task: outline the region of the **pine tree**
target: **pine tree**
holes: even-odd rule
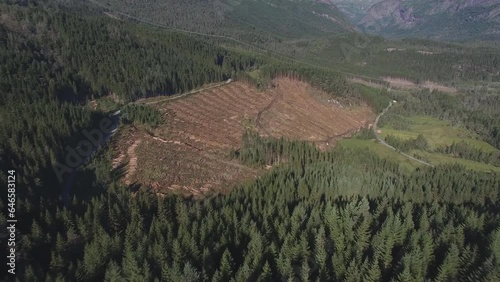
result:
[[[260,282],[268,281],[272,281],[272,271],[270,265],[268,261],[265,262],[259,277],[258,280]]]
[[[122,267],[121,267],[123,271],[123,275],[127,280],[132,281],[141,281],[141,279],[143,279],[141,266],[140,267],[135,255],[136,251],[131,245],[130,243],[126,243],[125,246],[123,253]]]
[[[223,254],[221,259],[219,268],[217,272],[214,276],[215,281],[229,281],[229,280],[232,276],[234,265],[233,259],[228,249],[226,249]]]
[[[322,280],[326,279],[327,260],[328,256],[326,246],[326,242],[325,232],[323,226],[321,226],[318,232],[315,237],[315,246],[314,251],[316,264],[318,265],[319,269],[319,276]]]
[[[123,275],[122,276],[122,271],[120,267],[117,263],[112,260],[108,263],[108,265],[105,274],[104,281],[109,282],[117,282],[122,281],[125,279]]]
[[[200,274],[189,262],[185,264],[183,270],[183,277],[181,281],[186,282],[200,281]]]
[[[310,279],[310,273],[311,269],[308,262],[308,258],[307,257],[303,257],[302,259],[302,263],[300,272],[300,276],[303,282],[304,281],[309,281]]]
[[[459,251],[458,247],[454,244],[452,244],[449,249],[447,253],[446,257],[443,262],[439,268],[439,272],[436,278],[436,281],[456,281],[459,272],[458,271],[460,267]]]

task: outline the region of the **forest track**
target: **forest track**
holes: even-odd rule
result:
[[[130,185],[132,183],[131,180],[132,177],[135,173],[137,169],[137,164],[138,158],[135,151],[137,147],[143,141],[140,139],[138,139],[128,148],[127,153],[129,159],[128,163],[127,170],[125,177],[125,181],[124,181],[126,185]]]
[[[269,104],[257,113],[256,124],[257,128],[259,129],[269,136],[271,136],[270,132],[265,128],[261,125],[262,114],[270,109],[278,100],[283,98],[283,96],[282,92],[279,92],[271,101]]]
[[[380,143],[390,149],[395,151],[405,157],[409,159],[425,165],[430,167],[434,167],[435,166],[431,164],[422,160],[416,158],[405,153],[400,151],[394,147],[390,145],[377,134],[377,127],[379,119],[386,113],[393,104],[393,102],[390,102],[388,106],[378,115],[374,123],[373,128],[373,132],[376,138],[379,142]]]
[[[187,96],[193,94],[203,91],[213,89],[231,83],[231,81],[227,81],[225,82],[219,83],[215,85],[209,87],[198,89],[193,90],[188,92],[177,95],[169,96],[162,99],[157,100],[148,102],[144,102],[142,99],[135,102],[136,103],[144,104],[146,105],[150,105],[164,102],[179,99]]]

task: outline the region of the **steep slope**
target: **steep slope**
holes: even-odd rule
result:
[[[247,179],[251,179],[263,171],[246,166],[229,157],[229,151],[240,149],[245,131],[249,129],[263,136],[309,141],[321,148],[329,148],[340,138],[351,135],[373,121],[374,115],[371,109],[365,105],[353,106],[343,106],[335,100],[333,95],[316,89],[304,82],[287,78],[276,78],[272,89],[261,91],[242,82],[235,82],[175,100],[159,102],[155,99],[147,99],[143,102],[161,111],[165,121],[162,125],[155,129],[152,135],[133,129],[122,131],[117,139],[116,166],[122,161],[125,166],[128,156],[128,169],[123,181],[127,183],[139,183],[154,188],[157,192],[164,193],[174,191],[194,195],[200,195],[215,189],[229,188]]]
[[[351,20],[351,22],[356,23],[360,21],[366,14],[367,11],[376,3],[380,2],[380,0],[328,0],[332,2],[337,8],[343,12],[345,16]]]
[[[496,0],[441,0],[437,1],[431,0],[384,0],[375,4],[368,10],[366,14],[357,24],[368,32],[398,37],[406,37],[413,36],[452,40],[477,39],[500,39],[500,2]]]
[[[149,29],[144,29],[125,22],[112,20],[106,17],[91,17],[81,11],[77,14],[64,10],[58,10],[38,4],[25,6],[13,4],[0,4],[0,108],[0,180],[5,179],[7,169],[16,167],[18,174],[19,193],[53,193],[57,195],[61,192],[62,180],[67,178],[77,165],[68,163],[65,148],[77,148],[80,141],[87,140],[83,131],[96,129],[103,118],[107,116],[104,112],[92,110],[84,105],[88,101],[112,94],[115,101],[133,100],[153,94],[169,94],[188,91],[199,86],[224,79],[234,71],[233,67],[253,65],[255,58],[217,47],[209,43],[183,35],[163,31],[159,33]],[[86,185],[84,181],[72,186],[73,192]],[[72,169],[53,169],[56,164]]]
[[[254,43],[278,41],[294,38],[308,38],[353,30],[353,26],[331,2],[326,0],[310,0],[306,1],[288,0],[210,0],[206,1],[188,0],[184,1],[166,0],[159,1],[153,0],[131,0],[126,2],[115,0],[97,0],[93,2],[108,8],[112,11],[119,11],[135,17],[177,28],[198,32],[222,35],[228,35]]]

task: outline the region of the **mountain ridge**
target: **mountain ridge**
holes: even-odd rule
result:
[[[254,1],[246,0],[215,0],[201,1],[189,0],[181,2],[170,0],[159,1],[147,0],[143,1],[131,0],[125,6],[122,1],[114,0],[97,0],[97,2],[111,9],[140,18],[148,17],[148,20],[173,27],[181,27],[187,30],[217,34],[230,35],[236,37],[272,37],[284,39],[302,37],[311,37],[353,31],[355,27],[332,2],[327,0],[310,0],[306,1],[286,0],[258,0]],[[180,13],[184,17],[177,17]]]
[[[478,39],[483,40],[491,40],[500,39],[500,3],[496,0],[441,0],[437,1],[425,0],[418,1],[412,0],[379,0],[372,4],[362,17],[359,16],[370,0],[353,2],[354,7],[350,7],[351,10],[357,9],[357,16],[343,6],[344,0],[335,0],[339,7],[354,24],[364,31],[389,37],[419,37],[443,40],[457,40],[461,41]]]

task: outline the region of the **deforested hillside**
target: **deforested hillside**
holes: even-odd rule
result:
[[[58,190],[58,184],[51,165],[66,157],[65,146],[74,147],[83,138],[82,130],[96,126],[105,113],[91,110],[83,105],[88,101],[105,96],[113,96],[117,101],[124,102],[154,95],[167,95],[187,91],[205,84],[223,80],[258,63],[259,59],[218,47],[209,43],[174,33],[159,33],[104,17],[98,18],[49,7],[25,6],[1,4],[2,16],[0,20],[0,72],[1,76],[0,91],[2,95],[0,114],[0,165],[2,169],[1,178],[6,179],[4,174],[8,167],[20,167],[20,183],[26,184],[23,189],[35,191]]]
[[[0,196],[0,263],[10,269],[0,274],[0,281],[440,281],[500,281],[500,75],[500,52],[492,46],[451,44],[422,40],[393,41],[351,32],[330,0],[305,1],[201,0],[116,1],[44,0],[0,0],[0,182],[4,188]],[[130,13],[141,13],[141,19],[111,10],[119,4]],[[408,155],[424,160],[428,164],[411,165]]]
[[[240,149],[246,132],[254,132],[262,136],[307,141],[324,149],[332,148],[339,139],[350,136],[373,122],[374,114],[366,104],[349,106],[347,102],[342,105],[336,96],[316,89],[304,82],[288,78],[277,78],[272,82],[274,86],[264,92],[239,81],[200,92],[187,97],[171,100],[163,98],[142,100],[141,102],[157,109],[161,114],[163,122],[150,132],[134,128],[126,128],[117,137],[114,167],[123,165],[126,171],[122,180],[129,183],[139,183],[162,193],[175,192],[199,196],[200,194],[224,191],[242,181],[263,173],[252,166],[245,166],[230,157],[230,152]]]

